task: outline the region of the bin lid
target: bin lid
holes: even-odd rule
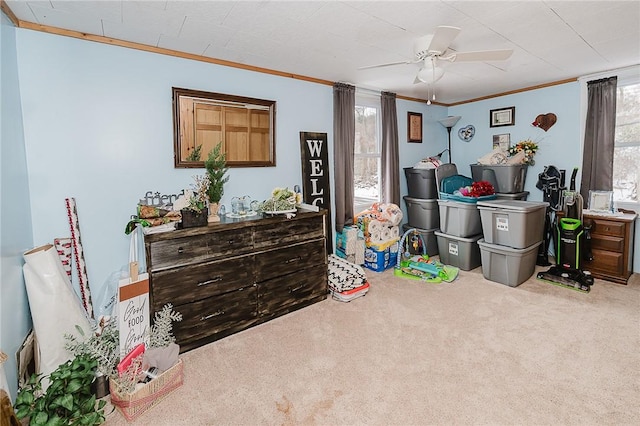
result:
[[[435,230],[434,235],[453,240],[465,242],[469,243],[473,243],[483,238],[483,234],[479,234],[469,237],[461,237],[443,233]]]
[[[407,196],[403,196],[403,198],[406,202],[416,204],[421,204],[425,205],[430,204],[437,204],[438,200],[439,199],[425,199],[409,197],[407,194]]]
[[[546,209],[550,203],[544,202],[539,202],[518,200],[514,200],[496,199],[497,200],[485,201],[478,201],[477,205],[480,209],[484,207],[489,208],[526,212],[534,211],[540,209]]]
[[[495,194],[484,196],[476,197],[457,195],[440,192],[440,200],[446,201],[450,201],[460,203],[471,204],[475,206],[478,201],[483,200],[493,200],[497,198]]]
[[[477,242],[480,247],[485,249],[491,252],[505,254],[523,254],[538,248],[542,243],[542,241],[539,241],[527,247],[521,249],[517,249],[503,245],[493,244],[486,242],[484,237]]]

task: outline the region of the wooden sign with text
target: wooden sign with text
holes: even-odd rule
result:
[[[327,210],[325,227],[327,234],[327,253],[333,253],[333,241],[331,223],[331,203],[329,173],[328,152],[327,133],[304,132],[300,132],[300,138],[302,170],[303,198],[304,202]]]

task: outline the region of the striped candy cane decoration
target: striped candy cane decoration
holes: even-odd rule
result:
[[[65,201],[70,228],[74,255],[75,255],[79,284],[83,306],[90,318],[94,319],[94,316],[88,280],[85,261],[81,242],[78,217],[75,200],[74,198],[66,198]]]

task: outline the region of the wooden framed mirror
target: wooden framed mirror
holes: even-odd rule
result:
[[[178,88],[173,87],[172,91],[174,130],[174,163],[176,168],[203,168],[208,154],[218,143],[222,143],[228,167],[264,167],[275,166],[275,101],[256,99],[238,96]]]

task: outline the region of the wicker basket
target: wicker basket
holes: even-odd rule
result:
[[[122,414],[129,421],[135,419],[151,408],[158,404],[169,394],[183,384],[183,362],[180,358],[177,363],[141,388],[132,393],[121,392],[119,386],[112,380],[110,380],[110,386],[111,402]]]

